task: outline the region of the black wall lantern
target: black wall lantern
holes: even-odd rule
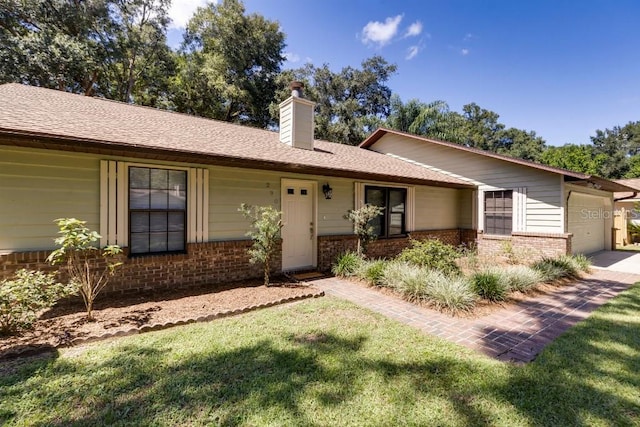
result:
[[[327,183],[322,186],[322,190],[326,199],[331,199],[332,197],[333,190],[329,184]]]

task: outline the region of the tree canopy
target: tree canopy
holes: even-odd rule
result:
[[[581,145],[548,146],[534,131],[508,127],[500,121],[499,114],[472,102],[453,112],[444,100],[427,101],[415,99],[404,102],[389,86],[390,78],[398,71],[396,66],[377,54],[362,61],[359,67],[347,66],[335,72],[327,63],[319,66],[310,63],[300,68],[283,70],[285,37],[278,23],[256,13],[248,14],[241,0],[224,0],[199,8],[189,20],[181,48],[173,50],[167,44],[170,0],[3,0],[0,17],[0,83],[15,82],[122,101],[265,128],[277,128],[278,104],[289,96],[289,83],[294,80],[305,82],[306,97],[315,102],[315,138],[354,145],[359,143],[378,127],[383,126],[407,132],[612,179],[640,177],[640,120],[595,131],[589,142]]]

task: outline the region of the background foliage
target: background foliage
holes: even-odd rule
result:
[[[168,11],[170,0],[3,0],[0,14],[0,83],[16,82],[106,98],[270,129],[278,126],[278,104],[289,96],[288,84],[293,80],[304,81],[306,97],[316,102],[315,138],[354,145],[359,143],[380,126],[395,129],[611,179],[640,177],[640,120],[596,131],[589,141],[572,141],[562,146],[550,146],[534,131],[508,127],[499,121],[500,115],[471,101],[460,112],[452,111],[445,101],[401,100],[387,84],[398,68],[379,55],[363,60],[359,67],[347,66],[336,72],[327,64],[317,65],[310,63],[298,69],[282,69],[286,37],[277,21],[271,21],[259,14],[247,14],[241,0],[225,0],[199,8],[189,20],[180,49],[172,49],[167,45]]]

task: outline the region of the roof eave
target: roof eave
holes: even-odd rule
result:
[[[104,140],[82,139],[54,135],[25,132],[20,132],[0,128],[0,145],[8,145],[35,148],[50,149],[96,154],[134,157],[157,160],[245,168],[337,177],[396,183],[433,186],[460,189],[472,189],[477,187],[472,184],[449,182],[369,172],[363,172],[341,169],[282,162],[278,162],[188,151],[163,148],[142,146]]]

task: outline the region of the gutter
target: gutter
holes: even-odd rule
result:
[[[620,198],[614,198],[614,202],[616,202],[631,199],[636,198],[638,194],[637,190],[636,192],[632,192],[634,193],[630,196],[628,196]]]

